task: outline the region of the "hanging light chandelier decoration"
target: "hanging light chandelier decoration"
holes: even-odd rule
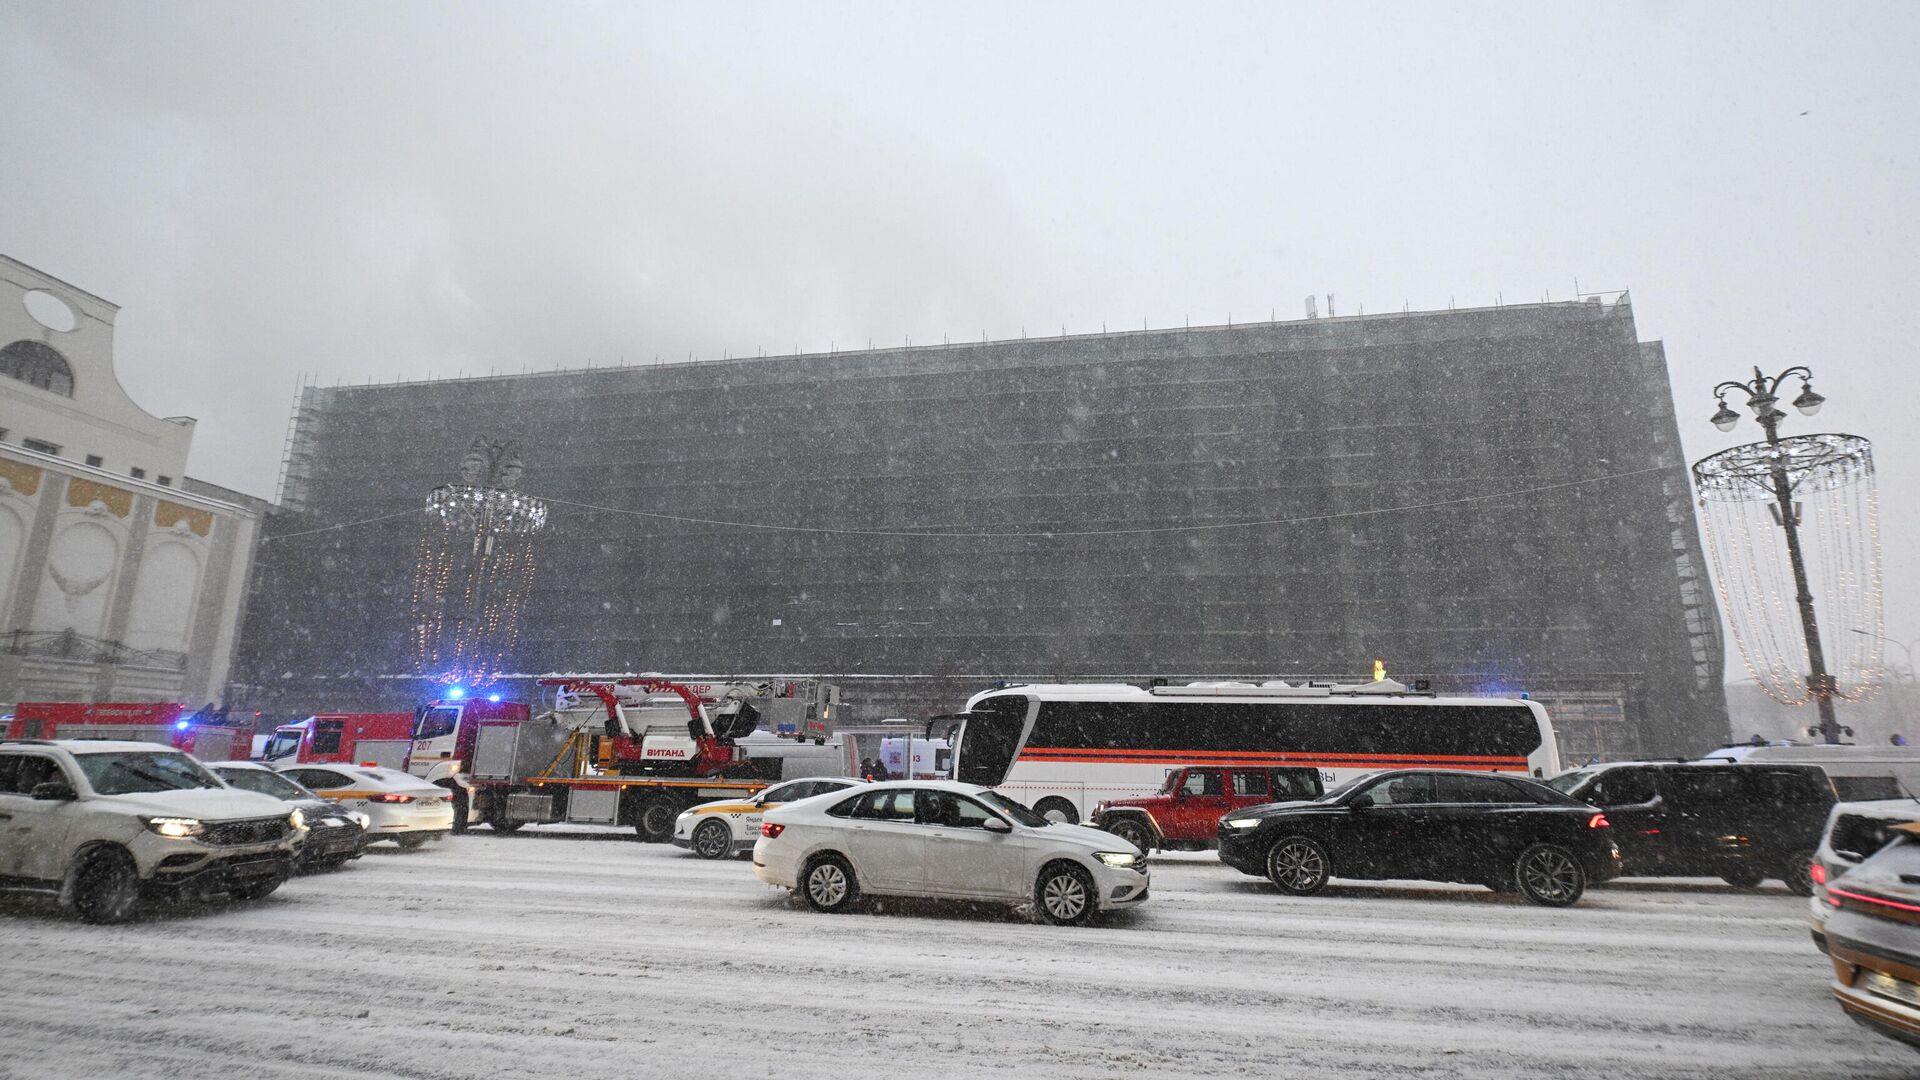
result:
[[[417,670],[433,673],[442,682],[484,683],[500,672],[517,642],[521,616],[532,585],[535,566],[533,537],[546,526],[546,503],[516,489],[523,469],[519,444],[476,438],[460,466],[460,482],[433,489],[425,501],[426,521],[417,558],[412,593],[413,631]]]
[[[1817,434],[1771,439],[1730,449],[1695,463],[1693,474],[1723,611],[1749,674],[1770,698],[1788,705],[1821,704],[1825,713],[1833,700],[1858,701],[1872,695],[1884,679],[1882,652],[1883,609],[1875,468],[1869,440],[1845,434]],[[1782,412],[1761,415],[1771,437]],[[1713,420],[1724,429],[1731,412],[1724,402]],[[1810,655],[1824,661],[1819,675],[1807,674]],[[1793,403],[1808,413],[1809,388]],[[1817,598],[1820,620],[1813,622],[1812,606]]]

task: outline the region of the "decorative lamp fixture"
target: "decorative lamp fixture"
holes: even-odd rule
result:
[[[532,537],[546,527],[548,505],[516,488],[523,470],[519,444],[476,438],[460,466],[460,482],[432,489],[425,501],[426,523],[416,564],[412,600],[417,670],[440,672],[440,682],[482,684],[501,671],[517,640],[521,613],[530,594],[535,565]]]

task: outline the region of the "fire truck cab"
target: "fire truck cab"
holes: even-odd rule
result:
[[[266,763],[292,762],[325,762],[367,764],[402,770],[406,769],[412,742],[414,716],[406,713],[331,713],[314,715],[298,722],[277,726],[259,756]]]

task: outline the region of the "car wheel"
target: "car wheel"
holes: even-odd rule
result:
[[[1737,888],[1748,889],[1758,886],[1764,879],[1764,875],[1759,869],[1745,866],[1741,866],[1728,869],[1720,875],[1724,881]]]
[[[1151,853],[1153,846],[1153,838],[1151,830],[1143,823],[1136,819],[1123,817],[1111,823],[1105,830],[1119,838],[1134,845],[1143,853]]]
[[[1057,823],[1076,824],[1080,823],[1080,817],[1077,809],[1072,802],[1060,797],[1050,797],[1038,801],[1033,808],[1034,812]]]
[[[137,870],[131,858],[125,851],[115,848],[104,848],[91,853],[76,873],[72,901],[77,912],[87,922],[105,924],[123,922],[131,916],[138,904],[140,891]]]
[[[802,873],[799,891],[808,905],[818,912],[837,913],[846,910],[857,898],[858,888],[852,869],[843,857],[835,854],[824,854],[809,861]]]
[[[1584,892],[1586,875],[1577,860],[1567,849],[1553,844],[1539,843],[1526,848],[1516,861],[1514,876],[1520,890],[1531,902],[1545,906],[1568,906],[1577,901]]]
[[[716,860],[725,858],[731,855],[734,847],[731,829],[723,820],[710,819],[694,829],[691,839],[691,846],[694,853],[702,858]]]
[[[635,821],[636,836],[643,842],[654,843],[666,842],[671,837],[674,821],[678,814],[675,804],[665,799],[654,798],[642,803]]]
[[[1813,895],[1814,887],[1811,870],[1815,853],[1810,848],[1787,858],[1780,868],[1781,877],[1789,891],[1795,895],[1805,897]]]
[[[1267,859],[1267,876],[1278,887],[1284,891],[1297,896],[1310,896],[1324,888],[1330,878],[1330,861],[1325,850],[1319,843],[1305,836],[1290,836],[1277,841],[1269,851]]]
[[[1096,884],[1091,876],[1082,866],[1061,862],[1048,865],[1040,874],[1036,886],[1036,906],[1045,920],[1056,925],[1081,926],[1091,921],[1098,909]]]
[[[228,895],[233,900],[247,902],[260,900],[277,890],[286,881],[284,876],[271,876],[242,885],[228,888]]]
[[[403,835],[395,838],[399,847],[404,850],[415,850],[420,848],[428,842],[429,836],[422,834],[413,834],[409,835]]]

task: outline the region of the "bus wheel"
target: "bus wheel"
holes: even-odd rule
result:
[[[642,803],[634,820],[636,835],[642,842],[659,843],[667,841],[670,837],[678,810],[672,802],[664,798],[656,797]]]
[[[1144,854],[1151,853],[1153,846],[1153,838],[1150,829],[1143,823],[1134,818],[1123,817],[1106,826],[1106,831],[1135,846]]]
[[[1281,890],[1297,896],[1311,896],[1324,888],[1330,877],[1330,863],[1325,849],[1315,841],[1305,836],[1290,836],[1277,841],[1270,850],[1267,859],[1267,876]]]
[[[1034,812],[1059,823],[1078,824],[1080,820],[1077,808],[1068,800],[1058,797],[1048,797],[1037,802],[1034,807]]]

